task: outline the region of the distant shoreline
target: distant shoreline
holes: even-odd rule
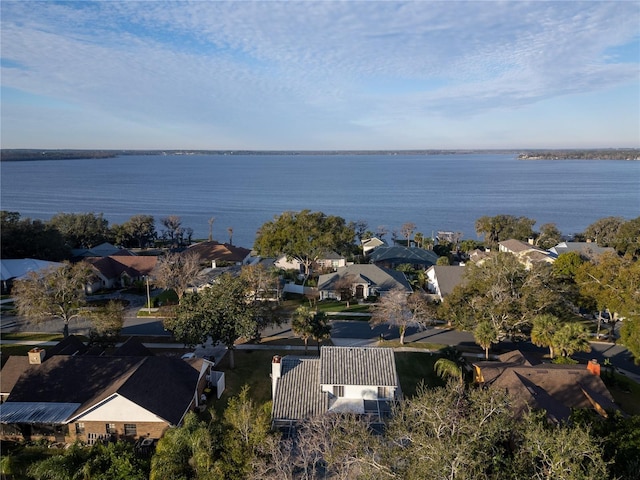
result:
[[[441,150],[437,149],[415,150],[285,150],[85,150],[63,149],[0,149],[0,161],[29,161],[50,160],[103,159],[132,155],[286,155],[422,155],[426,156],[435,155],[494,154],[512,154],[523,160],[567,160],[571,159],[626,160],[640,160],[640,149],[588,149],[528,150],[502,149]]]

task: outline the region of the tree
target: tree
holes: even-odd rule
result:
[[[189,412],[185,417],[182,426],[168,429],[158,443],[151,461],[150,480],[157,480],[174,479],[178,480],[215,478],[214,473],[217,473],[214,466],[215,457],[219,452],[219,447],[221,434],[215,426],[214,419],[209,423],[199,420],[195,412]]]
[[[295,311],[292,317],[291,327],[294,334],[302,339],[305,345],[305,354],[307,353],[308,341],[312,336],[313,332],[312,320],[315,312],[305,305],[300,305]]]
[[[4,259],[32,258],[51,261],[60,261],[70,257],[70,250],[60,232],[53,226],[38,220],[32,220],[28,218],[21,219],[19,212],[11,212],[2,210],[0,214],[0,257]]]
[[[331,326],[328,320],[326,313],[321,311],[315,313],[312,319],[312,333],[311,335],[314,340],[316,340],[318,348],[318,354],[320,354],[320,346],[322,341],[326,339],[330,338],[331,330]]]
[[[473,331],[475,342],[483,348],[485,352],[485,357],[488,361],[489,355],[489,351],[491,344],[498,343],[499,334],[494,325],[490,322],[485,320],[479,323]]]
[[[627,256],[636,260],[640,260],[640,217],[638,217],[621,224],[617,231],[617,235],[610,244],[617,250],[620,255]]]
[[[355,294],[354,289],[356,284],[356,280],[355,276],[351,275],[344,275],[337,279],[334,284],[334,288],[336,292],[338,292],[340,300],[346,302],[346,308],[349,308],[350,304],[349,303]]]
[[[587,227],[584,232],[584,236],[588,239],[595,241],[600,246],[606,247],[607,246],[611,246],[617,237],[618,231],[625,221],[623,217],[609,217],[601,218]]]
[[[229,245],[233,245],[233,229],[232,227],[228,227],[227,229],[229,236]]]
[[[249,395],[249,387],[245,385],[237,396],[230,399],[223,416],[224,431],[223,438],[223,448],[221,459],[217,462],[220,470],[225,474],[225,478],[245,478],[250,473],[253,461],[266,439],[270,434],[271,424],[270,420],[271,408],[270,402],[259,407]]]
[[[401,227],[401,232],[404,237],[405,237],[406,241],[406,246],[409,247],[410,245],[411,236],[416,229],[417,228],[414,222],[405,222]]]
[[[620,337],[622,342],[629,351],[634,357],[636,364],[640,364],[640,320],[637,316],[636,318],[629,318],[625,320],[620,330]]]
[[[279,288],[279,280],[276,272],[267,269],[261,262],[257,264],[247,265],[242,267],[240,275],[252,294],[252,300],[273,299],[279,299],[280,295]]]
[[[321,212],[312,212],[307,209],[300,212],[286,212],[276,217],[273,221],[263,224],[258,231],[254,247],[259,255],[270,256],[286,255],[288,259],[296,259],[305,267],[305,283],[310,273],[312,264],[329,250],[342,251],[348,251],[353,244],[355,233],[352,224],[347,225],[342,217],[328,216]]]
[[[608,478],[606,463],[602,456],[601,447],[590,434],[589,430],[580,426],[558,425],[548,425],[544,419],[544,415],[527,415],[519,428],[520,438],[518,444],[518,449],[514,457],[519,468],[517,478],[527,478],[565,480],[596,480]]]
[[[439,358],[434,365],[434,372],[443,379],[448,378],[459,379],[460,383],[464,382],[463,381],[463,371],[462,367],[452,360],[445,358]]]
[[[213,241],[213,225],[215,221],[215,217],[210,217],[208,221],[209,226],[209,230],[208,241],[211,242]]]
[[[260,321],[264,318],[263,302],[256,302],[251,300],[251,294],[242,278],[234,276],[228,273],[223,273],[214,284],[198,292],[185,295],[178,307],[175,316],[164,320],[165,328],[172,331],[175,338],[188,345],[204,344],[210,337],[214,344],[219,342],[226,346],[229,352],[230,368],[234,369],[234,346],[239,337],[254,338]]]
[[[552,275],[551,267],[546,264],[536,264],[528,271],[512,254],[499,252],[481,264],[468,264],[465,270],[465,282],[457,287],[444,299],[441,314],[458,327],[467,330],[473,330],[478,323],[484,320],[490,321],[498,333],[499,339],[524,337],[523,330],[536,315],[547,313],[563,314],[568,307],[567,303],[569,299],[566,289],[559,280]]]
[[[539,234],[535,237],[535,245],[541,248],[546,250],[551,248],[560,243],[562,239],[562,234],[557,227],[555,223],[546,223],[541,226]]]
[[[153,281],[157,286],[166,290],[174,290],[180,302],[188,288],[198,276],[201,270],[199,256],[192,252],[186,252],[184,253],[171,253],[159,258],[155,268],[152,273]]]
[[[515,217],[511,215],[498,215],[493,217],[483,216],[476,220],[475,229],[478,235],[484,235],[484,242],[487,247],[492,248],[496,248],[499,242],[510,239],[526,240],[533,237],[533,226],[537,221],[526,217]]]
[[[583,297],[592,299],[598,310],[599,317],[605,310],[609,315],[609,320],[612,338],[615,339],[615,325],[621,317],[634,317],[640,314],[640,262],[635,262],[628,258],[623,258],[612,252],[604,252],[594,263],[586,262],[580,266],[576,273],[575,280]]]
[[[399,329],[400,339],[400,343],[404,345],[404,339],[407,328],[411,326],[424,327],[426,320],[419,314],[423,313],[412,310],[408,298],[407,292],[402,287],[396,287],[387,293],[381,296],[380,300],[374,305],[370,323],[374,325],[388,324],[389,328],[396,327]]]
[[[555,350],[559,351],[562,357],[568,357],[576,352],[581,351],[590,352],[591,348],[589,340],[590,338],[588,333],[583,325],[573,322],[565,322],[557,330],[553,336],[552,342]]]
[[[448,256],[439,256],[437,260],[436,265],[441,266],[447,266],[452,265]]]
[[[165,228],[162,233],[163,237],[169,240],[171,245],[178,244],[176,245],[181,245],[184,231],[182,227],[182,221],[180,217],[176,215],[169,215],[160,219],[161,223]]]
[[[108,240],[109,236],[109,230],[108,221],[103,218],[103,213],[97,214],[91,212],[89,213],[60,213],[55,215],[50,219],[49,224],[58,230],[62,235],[70,248],[90,248],[95,246]]]
[[[579,268],[585,261],[578,252],[572,251],[561,253],[552,265],[552,270],[555,276],[573,281]]]
[[[89,265],[83,262],[72,264],[64,262],[62,266],[49,268],[42,272],[29,272],[25,279],[15,282],[12,293],[19,314],[37,321],[43,321],[54,318],[62,319],[64,325],[63,332],[65,339],[69,334],[69,322],[77,318],[82,314],[86,301],[85,288],[92,275]]]
[[[121,225],[113,225],[111,229],[114,234],[117,243],[126,247],[132,247],[145,248],[152,244],[157,235],[155,227],[155,220],[153,216],[139,214],[133,216],[126,222]]]
[[[532,323],[531,340],[534,345],[541,347],[548,347],[550,358],[554,359],[554,337],[560,325],[560,321],[558,317],[548,314],[535,316]]]
[[[107,304],[92,311],[88,312],[88,317],[92,319],[94,328],[90,335],[98,342],[114,343],[118,336],[124,324],[124,316],[125,312],[123,304],[114,300],[110,300]]]

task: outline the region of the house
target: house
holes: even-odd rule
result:
[[[426,270],[427,284],[427,288],[430,293],[435,294],[441,302],[444,298],[444,297],[450,294],[456,286],[462,284],[464,280],[465,266],[454,266],[448,265],[446,266],[436,265],[430,267]]]
[[[337,268],[346,266],[346,258],[333,251],[322,252],[313,263],[312,270],[321,271],[335,271]],[[303,274],[305,273],[305,265],[295,258],[288,258],[284,254],[276,259],[274,266],[283,270],[294,270]]]
[[[4,400],[0,407],[0,439],[35,439],[42,438],[57,442],[70,443],[78,440],[91,444],[100,439],[121,439],[160,438],[166,429],[180,424],[187,412],[199,406],[204,390],[212,379],[212,362],[198,358],[185,361],[174,357],[154,355],[135,339],[129,340],[111,354],[95,355],[72,335],[48,351],[41,348],[33,348],[27,356],[10,356],[0,375],[0,389]]]
[[[386,242],[376,237],[372,237],[367,239],[363,239],[361,243],[363,254],[366,256],[373,250],[378,247],[383,246],[387,246]]]
[[[554,258],[557,258],[560,254],[570,252],[576,252],[580,254],[580,256],[587,260],[593,261],[602,254],[606,252],[615,252],[615,249],[608,247],[601,247],[593,242],[562,242],[548,250]]]
[[[370,263],[389,268],[396,268],[403,264],[408,264],[417,269],[424,269],[437,263],[438,256],[434,251],[415,247],[408,247],[397,245],[393,246],[381,246],[372,251],[368,256]]]
[[[240,265],[251,255],[251,250],[246,248],[236,246],[226,243],[222,244],[214,241],[205,241],[190,246],[186,249],[186,253],[194,253],[198,255],[201,262],[211,264],[213,267],[221,265]]]
[[[128,250],[119,248],[108,242],[103,243],[90,249],[72,249],[72,256],[75,258],[99,257],[118,256],[130,256],[135,255]]]
[[[23,259],[0,259],[0,278],[3,294],[10,291],[12,283],[16,280],[22,279],[30,272],[42,272],[50,268],[54,268],[62,266],[63,263],[46,261],[36,259],[27,258]]]
[[[393,349],[373,347],[346,347],[322,346],[319,357],[274,356],[272,360],[272,423],[275,428],[292,428],[300,421],[330,412],[365,414],[380,418],[389,413],[391,401],[401,398],[401,390],[397,374]]]
[[[499,243],[499,251],[512,254],[517,257],[520,262],[528,269],[532,267],[534,263],[544,262],[547,263],[553,263],[556,259],[547,251],[539,248],[529,243],[514,239],[510,239],[500,242]]]
[[[158,256],[108,256],[106,257],[89,257],[82,260],[91,265],[93,271],[95,276],[95,281],[87,287],[87,293],[93,293],[101,289],[107,289],[120,288],[130,286],[133,282],[143,280],[150,275],[156,265]]]
[[[490,388],[506,391],[512,399],[512,407],[517,415],[521,415],[530,409],[545,409],[548,420],[558,423],[568,419],[573,408],[592,409],[601,415],[606,417],[611,410],[618,410],[613,398],[599,375],[599,366],[595,360],[588,365],[566,365],[542,364],[526,357],[521,351],[512,351],[499,356],[497,361],[485,361],[474,363],[475,381],[481,385]]]
[[[340,299],[340,292],[338,288],[340,279],[349,278],[352,282],[353,293],[356,298],[361,299],[381,295],[396,288],[402,288],[409,294],[412,290],[410,285],[404,273],[370,264],[355,264],[344,267],[340,267],[335,272],[319,276],[317,289],[318,289],[320,300],[329,299]]]

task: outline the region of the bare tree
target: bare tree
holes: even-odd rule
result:
[[[187,289],[198,276],[201,269],[198,255],[191,252],[186,253],[170,253],[160,258],[152,274],[155,285],[166,290],[173,289],[177,295],[180,301]]]
[[[233,236],[233,229],[232,227],[228,227],[227,230],[229,234],[229,245],[233,245],[233,240],[232,242]]]
[[[208,241],[211,242],[213,241],[213,226],[215,219],[215,217],[210,217],[208,221],[209,227],[209,232]]]
[[[404,345],[404,338],[407,327],[413,326],[422,327],[427,323],[421,310],[413,310],[409,301],[407,292],[402,287],[397,287],[382,296],[379,302],[374,305],[373,311],[370,322],[373,325],[389,324],[389,328],[396,327],[399,329],[400,337],[400,343]]]
[[[401,232],[404,237],[405,237],[406,241],[406,246],[409,247],[410,245],[410,240],[413,233],[416,229],[416,227],[415,223],[411,222],[405,222],[401,227]]]
[[[172,215],[161,218],[161,222],[165,229],[162,235],[169,239],[172,244],[176,241],[181,234],[181,224],[182,222],[180,217],[176,215]]]
[[[339,294],[340,301],[346,301],[346,306],[348,309],[350,305],[350,301],[354,296],[354,289],[356,282],[356,278],[352,275],[346,275],[341,277],[335,281],[334,286],[335,291]]]

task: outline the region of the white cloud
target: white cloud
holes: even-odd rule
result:
[[[2,68],[2,85],[76,105],[80,109],[140,125],[191,125],[194,131],[216,131],[250,147],[272,142],[285,146],[319,142],[309,148],[321,147],[343,130],[364,143],[368,133],[382,139],[410,123],[424,123],[428,118],[465,118],[528,105],[581,92],[606,92],[619,86],[638,83],[638,63],[618,62],[608,53],[614,48],[638,41],[639,3],[635,2],[207,2],[80,2],[66,3],[2,1],[2,58],[24,68]],[[184,128],[173,128],[176,141],[194,141]],[[287,138],[289,132],[296,132],[297,139]],[[348,135],[340,140],[348,147]]]

